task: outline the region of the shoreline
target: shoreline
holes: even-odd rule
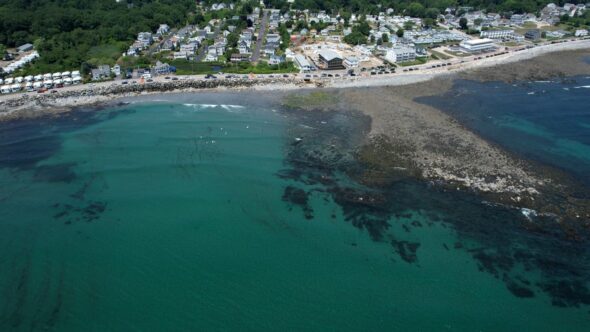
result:
[[[340,84],[323,84],[318,88],[313,84],[302,84],[281,78],[270,81],[260,79],[240,80],[185,80],[157,82],[143,85],[76,86],[58,93],[38,95],[18,100],[11,108],[0,113],[0,121],[56,114],[85,106],[113,106],[122,103],[169,101],[178,103],[184,101],[193,102],[200,92],[205,101],[209,95],[225,94],[224,104],[239,103],[246,97],[250,103],[274,98],[281,106],[306,111],[357,111],[370,118],[370,127],[362,143],[355,149],[353,157],[365,166],[365,171],[354,176],[355,180],[370,187],[385,187],[401,178],[413,177],[450,190],[473,191],[489,202],[536,210],[540,214],[552,214],[557,210],[566,211],[559,217],[590,222],[590,200],[566,202],[550,210],[542,206],[553,197],[568,197],[575,183],[564,173],[545,165],[541,165],[514,154],[481,137],[441,110],[417,102],[415,98],[443,94],[451,88],[455,79],[511,81],[538,78],[560,78],[565,76],[590,74],[590,64],[580,61],[581,56],[590,56],[590,39],[580,44],[567,44],[568,48],[541,48],[507,57],[493,57],[452,71],[437,69],[439,73],[397,74],[393,77],[369,77],[364,81],[360,79]]]
[[[590,49],[590,39],[585,39],[546,45],[469,62],[454,64],[448,67],[436,68],[426,68],[434,64],[445,61],[434,61],[422,66],[409,66],[415,68],[421,68],[419,72],[405,72],[375,76],[344,78],[314,78],[312,82],[306,82],[304,75],[295,75],[272,77],[268,76],[249,79],[222,79],[208,80],[202,75],[180,76],[174,81],[166,80],[162,77],[156,77],[152,83],[123,85],[112,81],[64,87],[49,93],[41,94],[28,92],[14,95],[0,95],[0,121],[14,118],[31,116],[50,109],[57,111],[67,111],[68,108],[93,105],[104,103],[109,104],[118,99],[140,96],[176,93],[190,93],[224,91],[286,91],[333,88],[340,89],[375,87],[387,87],[406,86],[430,81],[434,79],[450,79],[458,77],[477,78],[480,74],[472,75],[472,73],[497,66],[501,67],[553,53]]]

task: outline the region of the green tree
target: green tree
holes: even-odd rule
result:
[[[396,35],[400,38],[402,38],[404,34],[404,29],[401,28],[396,31]]]
[[[425,9],[423,5],[421,3],[417,2],[411,2],[407,7],[405,13],[410,16],[415,17],[424,17],[425,13]]]
[[[366,44],[367,42],[367,37],[361,33],[357,31],[354,31],[344,37],[344,41],[349,44],[353,45],[357,45]]]
[[[467,30],[468,26],[468,22],[466,18],[465,17],[461,17],[459,21],[459,26],[460,24],[461,29],[466,30]]]
[[[387,33],[383,33],[382,36],[382,40],[384,43],[388,43],[389,41],[389,34]]]
[[[237,47],[237,44],[239,40],[239,35],[235,32],[233,32],[226,36],[227,41],[227,45],[231,48],[233,48]]]
[[[436,19],[438,16],[440,12],[437,8],[427,8],[424,15],[425,18]]]

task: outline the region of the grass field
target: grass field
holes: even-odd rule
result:
[[[415,59],[417,60],[398,63],[399,66],[405,67],[409,66],[420,65],[425,63],[429,60],[425,57],[421,57],[423,58],[417,58]]]

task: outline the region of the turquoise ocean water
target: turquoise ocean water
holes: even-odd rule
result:
[[[99,110],[81,110],[56,116],[0,124],[0,331],[259,331],[587,331],[590,323],[587,288],[588,272],[587,245],[563,242],[558,235],[530,235],[520,230],[521,212],[492,206],[469,194],[445,192],[425,184],[406,180],[380,194],[388,207],[346,203],[346,177],[334,170],[335,185],[302,180],[294,171],[314,175],[314,165],[303,167],[287,157],[297,148],[289,134],[300,119],[264,103],[235,98],[229,106],[224,95],[210,96],[205,104],[199,94],[180,101],[175,98],[117,106]],[[322,130],[320,123],[339,123],[334,117],[316,123],[324,136],[337,131]]]

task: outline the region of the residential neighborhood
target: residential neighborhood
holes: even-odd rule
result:
[[[390,74],[433,61],[458,61],[467,56],[534,47],[538,44],[556,42],[568,38],[588,38],[588,27],[575,27],[562,24],[567,18],[583,15],[589,6],[582,4],[567,4],[560,6],[550,3],[538,13],[511,14],[486,12],[468,7],[448,8],[437,16],[435,20],[408,16],[389,8],[375,15],[362,15],[353,13],[349,16],[318,11],[268,7],[262,2],[246,14],[237,11],[239,3],[198,4],[201,12],[212,14],[209,21],[181,26],[172,26],[162,21],[154,31],[142,31],[117,60],[110,63],[96,63],[88,68],[81,68],[83,81],[101,81],[115,79],[149,79],[159,75],[215,74],[220,72],[242,74],[300,73],[309,74],[311,78],[323,74],[336,73],[349,76]],[[2,61],[4,75],[19,79],[19,71],[40,56],[32,44],[28,43],[16,48],[12,61]],[[19,90],[5,84],[1,90],[5,93],[28,89],[24,84]],[[43,86],[62,87],[63,83]],[[72,72],[80,68],[69,68]]]

